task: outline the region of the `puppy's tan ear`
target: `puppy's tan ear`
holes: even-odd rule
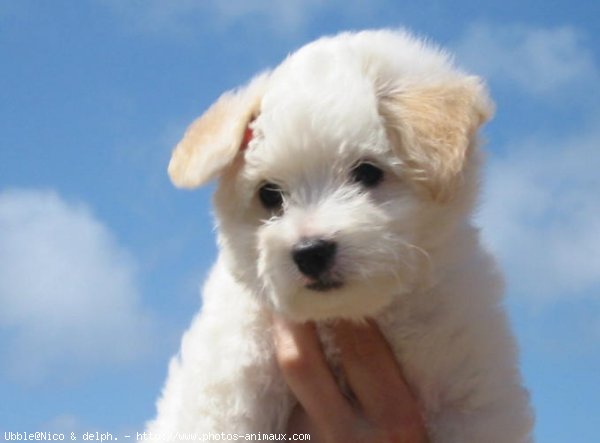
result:
[[[463,168],[473,146],[477,129],[492,117],[494,107],[481,80],[476,77],[467,77],[452,82],[383,94],[380,98],[380,110],[388,126],[388,130],[398,154],[407,166],[407,171],[415,181],[423,183],[429,190],[434,199],[441,200],[449,197],[460,179]]]
[[[228,92],[222,95],[203,115],[191,124],[183,138],[174,149],[168,168],[168,172],[172,181],[177,187],[186,188],[195,188],[207,182],[218,175],[224,168],[230,164],[242,147],[248,125],[259,113],[260,104],[266,85],[268,74],[264,74],[257,77],[245,88]]]

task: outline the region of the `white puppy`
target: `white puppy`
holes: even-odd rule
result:
[[[282,432],[295,402],[277,367],[271,333],[271,310],[298,321],[313,320],[322,325],[335,318],[357,319],[374,318],[389,342],[423,408],[432,443],[518,443],[530,441],[531,423],[528,396],[521,384],[515,347],[501,304],[502,282],[492,258],[483,249],[470,217],[477,196],[479,162],[477,130],[493,113],[483,82],[456,69],[447,54],[403,32],[369,31],[319,39],[291,55],[279,67],[252,80],[247,87],[225,94],[191,126],[175,150],[168,170],[175,185],[191,189],[219,177],[215,199],[220,255],[204,288],[203,308],[183,338],[180,354],[172,360],[156,418],[147,428],[154,436],[173,437],[175,432]]]

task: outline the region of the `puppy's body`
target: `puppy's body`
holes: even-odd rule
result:
[[[172,361],[157,416],[147,430],[168,440],[180,432],[283,432],[294,401],[275,363],[270,320],[272,310],[299,321],[316,320],[325,335],[329,320],[374,318],[387,338],[423,408],[432,441],[442,443],[529,442],[531,424],[527,395],[521,386],[514,344],[500,305],[502,285],[492,259],[483,251],[469,217],[477,194],[478,156],[476,130],[491,114],[491,105],[479,80],[455,69],[446,55],[403,33],[381,31],[342,35],[314,42],[291,56],[273,72],[258,77],[243,90],[223,96],[188,132],[175,151],[169,171],[176,184],[192,188],[215,176],[221,176],[215,200],[221,254],[204,289],[203,309],[183,338],[181,354]],[[335,367],[335,349],[326,349]]]

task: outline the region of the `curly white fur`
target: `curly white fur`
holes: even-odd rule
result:
[[[470,219],[478,188],[479,156],[476,131],[494,112],[482,81],[457,69],[445,53],[403,32],[367,31],[319,39],[288,57],[279,67],[254,79],[247,87],[224,95],[190,128],[174,152],[169,171],[176,185],[193,188],[218,175],[219,183],[215,198],[220,255],[203,292],[203,309],[184,336],[180,354],[172,360],[156,419],[148,424],[148,432],[166,437],[177,432],[282,432],[295,401],[282,378],[274,358],[270,319],[271,310],[299,321],[316,320],[324,331],[332,319],[374,317],[388,340],[422,406],[432,443],[529,443],[532,423],[527,392],[522,388],[515,346],[501,305],[502,283],[493,260],[483,249]],[[341,285],[325,292],[309,288],[310,281],[295,264],[290,251],[300,239],[315,237],[336,241],[338,248],[329,276]],[[363,161],[383,169],[383,182],[369,190],[352,181],[351,170]],[[265,181],[279,185],[283,196],[283,208],[271,212],[262,207],[256,192]],[[254,134],[248,146],[244,146],[244,134],[249,124]],[[328,343],[327,352],[335,367],[335,352]]]

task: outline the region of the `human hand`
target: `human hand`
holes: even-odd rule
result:
[[[341,392],[325,359],[315,327],[312,323],[299,324],[290,322],[274,316],[274,335],[278,363],[289,386],[299,403],[288,421],[288,433],[311,433],[312,442],[342,443],[424,443],[428,441],[424,423],[417,403],[404,380],[399,366],[384,337],[373,322],[360,325],[346,321],[338,321],[333,328],[335,342],[340,351],[341,365],[349,385],[358,401],[359,408],[354,407]]]

